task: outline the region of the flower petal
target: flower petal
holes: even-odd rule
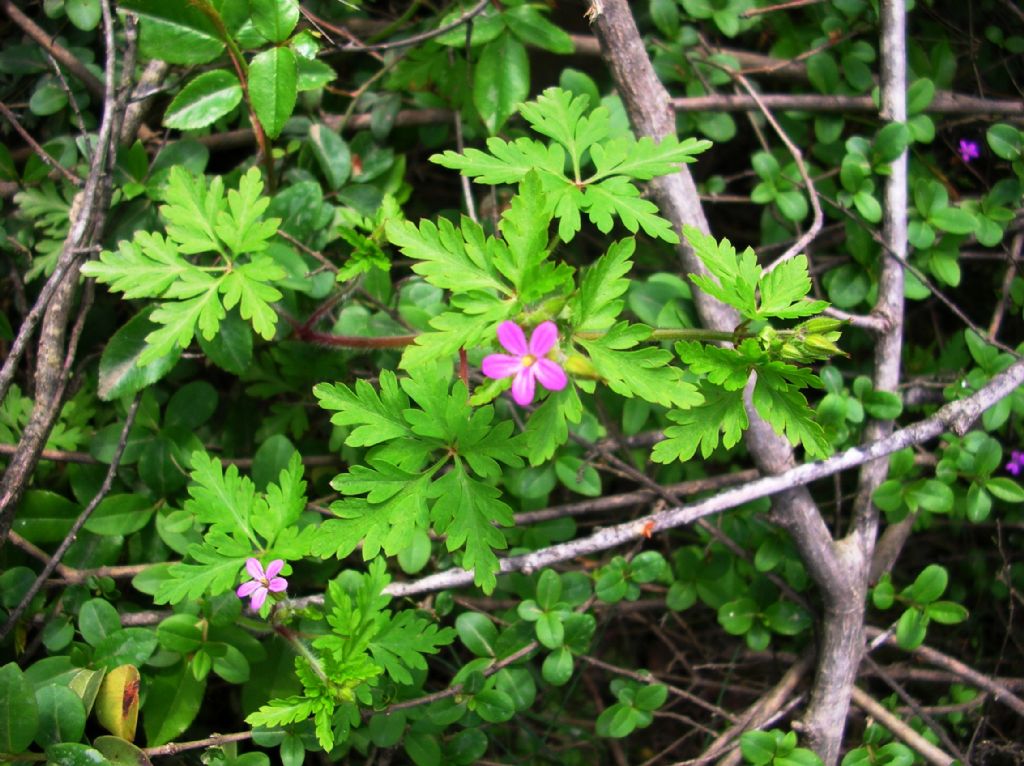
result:
[[[503,354],[493,354],[484,358],[481,367],[483,374],[490,378],[499,379],[515,375],[522,367],[522,362],[520,358]]]
[[[534,397],[535,390],[534,371],[535,364],[529,368],[522,368],[516,375],[513,381],[511,390],[514,401],[521,406],[525,406],[530,404]]]
[[[543,358],[536,361],[532,368],[536,380],[545,388],[552,391],[559,391],[565,388],[567,384],[567,376],[560,366],[551,360]]]
[[[236,594],[239,598],[245,598],[258,588],[261,587],[258,581],[253,580],[243,584],[237,589]]]
[[[554,346],[557,342],[558,338],[558,332],[557,327],[553,321],[545,321],[536,327],[531,336],[529,343],[529,352],[536,357],[541,357],[547,354]]]
[[[250,576],[255,580],[262,580],[265,576],[263,568],[257,558],[249,558],[246,562],[246,568]]]
[[[287,588],[287,579],[280,577],[275,577],[269,581],[268,589],[272,592],[284,592]]]
[[[526,339],[522,329],[514,322],[506,320],[499,325],[497,331],[498,338],[502,346],[511,353],[518,356],[525,356],[528,352],[528,347]]]
[[[280,559],[274,560],[266,567],[265,574],[266,579],[270,580],[276,577],[283,567],[285,562]]]
[[[268,592],[267,588],[263,587],[259,587],[252,593],[250,607],[254,610],[259,610],[262,606],[266,599]]]

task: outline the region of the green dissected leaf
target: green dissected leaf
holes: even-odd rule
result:
[[[241,317],[252,322],[253,329],[266,340],[272,340],[276,330],[277,314],[269,304],[281,299],[283,294],[269,283],[284,278],[285,271],[271,259],[266,257],[259,257],[234,269],[224,276],[220,284],[220,290],[223,295],[223,307],[229,310],[238,304]]]
[[[784,375],[774,368],[774,364],[758,368],[758,379],[753,392],[753,403],[758,412],[778,434],[783,435],[794,445],[802,444],[809,456],[816,458],[828,457],[832,449],[821,426],[800,390],[784,380]]]
[[[495,290],[502,294],[511,295],[510,289],[504,284],[492,263],[496,246],[494,238],[486,238],[481,227],[464,216],[458,229],[448,219],[441,218],[438,226],[428,220],[423,220],[418,228],[409,221],[390,220],[386,227],[388,239],[416,262],[412,269],[436,287],[460,292],[468,292],[474,290]]]
[[[475,302],[474,308],[484,312],[478,315],[469,315],[459,311],[447,311],[430,320],[430,326],[435,330],[419,334],[413,345],[407,346],[403,354],[400,366],[410,370],[435,364],[440,360],[449,360],[463,348],[471,348],[491,343],[494,337],[497,324],[507,316],[508,304],[497,297],[487,294],[477,293],[470,296]]]
[[[283,699],[276,699],[267,704],[262,706],[255,712],[248,715],[245,720],[252,726],[272,727],[283,726],[308,719],[314,712],[316,705],[314,701],[296,696]]]
[[[356,381],[354,389],[342,384],[331,384],[321,383],[314,387],[314,393],[323,409],[336,411],[330,421],[339,426],[355,426],[344,440],[349,446],[366,447],[410,435],[411,431],[401,413],[410,406],[410,401],[398,384],[395,374],[388,370],[382,370],[379,379],[379,393],[366,381]]]
[[[294,109],[297,95],[297,72],[295,54],[287,47],[274,47],[255,55],[249,67],[249,97],[257,117],[269,138],[277,138]]]
[[[369,493],[376,501],[350,497],[332,504],[331,509],[339,518],[326,521],[320,527],[311,545],[311,554],[325,558],[332,555],[342,559],[362,544],[364,558],[369,559],[383,550],[386,555],[394,556],[409,545],[417,529],[425,529],[427,525],[426,496],[433,473],[409,473],[378,460],[374,467],[354,466],[352,474],[343,474],[334,481],[342,492]]]
[[[500,500],[500,491],[471,477],[460,460],[456,460],[450,471],[434,482],[429,493],[435,498],[431,512],[431,518],[437,530],[446,535],[446,546],[449,551],[464,549],[462,567],[474,570],[474,582],[488,594],[495,588],[499,562],[493,550],[507,548],[506,536],[494,525],[509,526],[513,524],[512,508]]]
[[[224,207],[223,201],[224,191],[223,180],[218,176],[207,182],[204,176],[193,174],[181,166],[176,166],[171,169],[163,197],[166,204],[160,207],[160,213],[168,223],[166,229],[170,238],[176,242],[181,253],[190,254],[209,252],[221,252],[221,246],[214,229],[218,214]]]
[[[613,217],[618,217],[629,232],[636,233],[640,228],[650,236],[674,244],[678,243],[678,238],[670,222],[660,216],[656,204],[641,197],[639,189],[622,176],[613,176],[587,186],[584,191],[582,207],[592,221],[602,233],[609,233],[613,225]]]
[[[231,590],[236,584],[246,561],[254,553],[248,542],[214,532],[206,537],[206,547],[197,545],[189,546],[188,555],[196,564],[177,563],[168,568],[168,579],[161,581],[153,601],[158,604],[175,604],[187,599],[194,600],[207,595],[217,595]]]
[[[538,173],[530,172],[523,178],[518,193],[502,216],[499,227],[507,248],[496,248],[494,261],[498,269],[512,284],[521,295],[531,291],[543,294],[547,290],[537,290],[535,286],[539,281],[537,273],[541,264],[547,257],[548,230],[551,218],[551,211],[546,209],[546,200]]]
[[[668,416],[676,425],[665,428],[665,439],[654,446],[651,459],[662,464],[678,460],[685,461],[691,459],[699,448],[704,459],[708,458],[719,445],[719,438],[727,449],[737,444],[749,423],[743,403],[742,389],[731,391],[722,390],[716,386],[701,386],[704,403],[686,410],[672,410]]]
[[[266,502],[256,495],[255,485],[248,477],[240,475],[237,466],[229,465],[225,471],[219,459],[207,456],[204,452],[196,452],[191,455],[192,481],[189,487],[190,500],[185,501],[184,510],[194,515],[197,521],[210,525],[211,529],[222,531],[227,534],[236,533],[251,534],[251,517],[266,513]]]
[[[474,69],[473,102],[492,136],[500,130],[516,108],[528,95],[530,75],[529,60],[524,45],[512,35],[504,34],[486,45]]]
[[[693,373],[706,376],[709,381],[730,391],[740,390],[745,386],[751,372],[752,360],[735,349],[723,348],[690,341],[680,341],[675,346],[677,354]]]
[[[577,170],[584,152],[593,145],[607,137],[610,131],[609,110],[600,106],[587,116],[589,98],[574,95],[570,92],[559,88],[547,88],[535,101],[521,105],[519,111],[536,131],[553,139],[564,146]]]
[[[578,291],[569,304],[571,318],[575,328],[581,330],[600,330],[611,326],[622,310],[624,303],[620,298],[629,288],[630,281],[625,278],[632,266],[631,258],[635,249],[635,240],[628,238],[612,244],[606,252],[584,271]]]
[[[526,452],[532,466],[538,466],[547,461],[568,438],[568,423],[578,424],[582,418],[583,407],[578,394],[574,386],[570,385],[561,391],[551,393],[533,413],[528,422],[526,433]]]
[[[371,640],[368,648],[374,659],[383,666],[385,671],[397,684],[413,684],[413,679],[409,669],[427,670],[427,664],[423,655],[437,653],[441,647],[451,644],[457,632],[451,628],[439,629],[436,624],[418,615],[411,610],[405,610],[392,615],[389,621]]]
[[[173,64],[192,65],[206,63],[216,58],[224,51],[224,42],[214,22],[189,0],[120,0],[118,7],[141,16],[140,48],[147,56],[163,60]]]
[[[461,154],[450,150],[431,156],[430,160],[445,167],[458,170],[463,174],[483,184],[517,184],[531,170],[559,179],[563,179],[565,152],[559,144],[546,145],[531,138],[520,138],[510,142],[496,137],[490,137],[486,143],[489,153],[469,147]],[[552,179],[547,179],[550,184]]]
[[[270,198],[261,195],[264,187],[259,170],[251,167],[240,179],[238,188],[227,191],[227,210],[221,209],[217,215],[214,230],[218,237],[236,254],[260,252],[266,249],[269,241],[276,233],[282,219],[274,217],[262,219],[270,203]],[[263,279],[283,279],[285,275],[283,269],[275,264],[263,264],[262,271],[268,275]]]
[[[158,233],[138,232],[134,240],[120,242],[118,252],[102,251],[98,260],[90,261],[81,266],[83,275],[94,278],[101,283],[109,285],[113,292],[123,292],[125,299],[162,296],[171,288],[181,282],[195,283],[211,279],[197,267],[182,258],[174,244]]]
[[[199,75],[192,80],[181,90],[168,107],[164,116],[164,126],[182,130],[193,130],[206,127],[230,112],[242,101],[242,88],[235,74],[226,70],[214,70]]]
[[[211,339],[216,333],[225,312],[217,296],[217,281],[204,274],[197,282],[205,283],[205,292],[193,298],[172,303],[162,303],[151,313],[151,318],[161,326],[146,337],[149,346],[139,358],[138,365],[149,365],[163,356],[175,353],[189,346],[195,336],[197,327],[207,339]]]
[[[696,160],[696,156],[713,146],[710,141],[691,137],[681,141],[675,135],[664,137],[659,143],[646,136],[638,140],[622,138],[593,146],[591,152],[596,172],[591,180],[618,175],[644,180],[677,172],[681,163],[691,163]]]
[[[824,301],[808,301],[804,300],[811,290],[811,283],[808,272],[806,255],[801,254],[780,264],[760,281],[760,305],[757,313],[763,317],[775,317],[787,319],[818,314],[829,305]]]
[[[279,43],[288,39],[298,22],[300,12],[298,0],[249,0],[252,22],[256,29],[270,42]]]
[[[735,308],[746,318],[753,319],[757,317],[756,290],[762,272],[753,250],[749,248],[738,256],[735,249],[728,240],[717,241],[712,237],[691,226],[685,226],[683,232],[698,256],[710,273],[717,279],[717,283],[706,275],[691,275],[691,279],[705,292]]]
[[[636,350],[628,350],[650,336],[650,330],[644,326],[619,322],[603,336],[594,340],[574,339],[588,352],[594,367],[612,390],[628,398],[637,397],[650,402],[683,408],[695,406],[701,403],[702,398],[695,387],[690,383],[683,380],[682,371],[670,365],[672,354],[664,349],[647,347]]]

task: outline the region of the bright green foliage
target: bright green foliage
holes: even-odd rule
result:
[[[315,527],[297,525],[306,503],[301,461],[297,453],[293,455],[286,470],[282,471],[277,484],[270,484],[265,493],[258,493],[251,479],[240,475],[236,466],[230,466],[225,470],[218,459],[196,452],[191,455],[192,479],[184,511],[206,530],[202,543],[189,545],[188,556],[193,563],[172,564],[167,573],[167,579],[161,582],[155,596],[156,603],[171,603],[224,593],[237,583],[239,573],[249,557],[261,558],[265,563],[276,558],[295,560],[305,555],[315,533]]]
[[[238,188],[224,193],[222,180],[217,176],[209,182],[177,166],[171,172],[160,211],[166,223],[167,236],[143,231],[137,232],[132,241],[121,241],[118,251],[102,251],[99,260],[86,263],[81,270],[129,299],[146,298],[161,299],[149,319],[162,326],[146,336],[147,348],[136,361],[141,367],[190,344],[198,331],[207,341],[214,338],[228,310],[238,306],[241,315],[263,339],[273,338],[278,318],[270,304],[283,296],[274,284],[286,278],[284,270],[264,253],[277,230],[279,219],[263,217],[270,200],[262,195],[263,184],[256,168],[243,175]],[[202,266],[185,256],[202,255],[214,265]]]
[[[643,325],[632,325],[622,322],[615,325],[602,337],[592,340],[577,339],[578,343],[587,351],[595,369],[611,390],[628,398],[636,397],[665,406],[685,408],[699,404],[703,400],[693,384],[683,380],[682,370],[670,365],[673,356],[667,350],[649,347],[631,350],[650,336],[650,329]]]
[[[699,447],[703,457],[708,458],[719,444],[719,433],[726,448],[735,445],[748,424],[742,393],[751,373],[757,373],[751,401],[759,415],[769,422],[777,433],[784,435],[793,445],[802,444],[809,455],[817,457],[827,456],[831,449],[823,431],[801,390],[806,387],[820,388],[822,384],[817,376],[805,369],[780,361],[772,360],[755,339],[747,339],[735,348],[720,348],[692,342],[680,342],[675,345],[680,359],[689,365],[692,372],[706,376],[706,381],[721,389],[706,385],[701,388],[705,404],[687,411],[674,411],[668,415],[677,425],[665,429],[666,439],[655,445],[652,457],[657,463],[691,459]]]
[[[756,321],[770,318],[791,319],[819,314],[828,305],[823,301],[803,300],[811,289],[806,257],[801,254],[780,264],[766,276],[751,248],[738,255],[728,240],[717,241],[694,227],[685,227],[684,234],[715,280],[703,275],[691,275],[691,279],[704,291],[736,309],[747,320]]]
[[[424,655],[436,654],[441,647],[451,643],[457,633],[451,628],[442,628],[410,609],[394,613],[386,608],[391,598],[381,593],[390,581],[383,559],[376,558],[370,564],[367,573],[344,572],[328,584],[324,605],[324,615],[330,630],[317,636],[312,642],[312,652],[307,650],[295,659],[296,669],[304,687],[303,695],[273,700],[245,719],[253,726],[281,726],[315,716],[318,742],[329,751],[337,738],[343,738],[349,725],[358,725],[359,718],[346,714],[344,725],[331,721],[338,707],[351,712],[353,700],[369,702],[371,690],[388,678],[396,684],[405,685],[414,682],[410,671],[427,669]]]
[[[618,701],[603,711],[596,721],[596,732],[602,736],[621,738],[627,736],[637,728],[645,728],[653,722],[653,712],[661,707],[667,699],[668,688],[661,684],[643,685],[631,680],[617,679],[611,682],[611,688]]]
[[[642,229],[648,235],[673,243],[679,240],[669,223],[659,216],[653,203],[640,197],[640,191],[632,180],[647,180],[674,172],[680,163],[694,162],[696,155],[710,147],[710,142],[689,138],[681,142],[673,136],[656,143],[647,137],[637,140],[629,136],[613,135],[608,108],[601,106],[590,110],[589,98],[558,88],[549,88],[534,101],[521,106],[519,110],[535,131],[553,140],[554,145],[523,137],[511,143],[494,137],[487,141],[488,153],[471,147],[462,154],[449,151],[433,156],[432,160],[484,183],[517,183],[533,170],[538,172],[548,195],[548,209],[559,221],[559,236],[565,242],[570,242],[581,227],[580,214],[585,212],[602,233],[608,233],[617,217],[629,231],[635,233]],[[583,171],[587,154],[594,170],[588,175]],[[565,160],[572,166],[571,175],[565,175]]]
[[[767,731],[747,731],[740,737],[740,748],[745,760],[754,766],[821,766],[822,761],[814,752],[805,748],[797,747],[797,736],[795,732],[784,732],[777,729]]]
[[[410,545],[414,533],[430,526],[445,537],[448,551],[463,550],[463,567],[475,571],[475,581],[488,592],[495,587],[498,562],[493,550],[508,547],[499,527],[512,524],[512,511],[489,481],[501,475],[499,462],[512,467],[521,467],[522,439],[513,435],[511,421],[495,422],[493,406],[470,408],[466,388],[460,381],[451,386],[440,367],[414,369],[412,376],[399,381],[389,370],[380,374],[380,395],[364,382],[357,383],[354,389],[342,384],[320,384],[313,390],[324,408],[336,411],[331,421],[340,426],[354,426],[345,440],[351,446],[374,446],[365,463],[337,476],[331,484],[346,497],[331,506],[339,518],[323,523],[312,546],[313,555],[345,557],[360,545],[367,561],[382,552],[392,557]]]

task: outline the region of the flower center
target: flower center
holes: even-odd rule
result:
[[[536,357],[531,354],[527,354],[521,357],[521,363],[524,368],[528,368],[533,365],[536,361]]]

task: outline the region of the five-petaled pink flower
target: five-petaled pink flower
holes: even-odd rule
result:
[[[967,139],[960,139],[958,151],[962,160],[965,164],[980,157],[980,150],[977,142]]]
[[[568,384],[565,372],[553,361],[545,357],[557,343],[558,333],[555,322],[545,321],[536,327],[527,343],[523,330],[513,321],[504,321],[498,326],[497,335],[502,346],[512,354],[492,354],[483,359],[482,370],[487,377],[497,379],[514,376],[511,390],[514,401],[521,406],[529,405],[534,397],[536,381],[550,391],[560,391]]]
[[[246,568],[252,580],[243,584],[237,589],[236,593],[239,598],[250,598],[250,608],[255,611],[259,610],[264,603],[268,594],[272,592],[284,592],[287,587],[287,579],[277,576],[285,564],[280,558],[273,561],[264,570],[257,558],[249,558],[246,562]]]

